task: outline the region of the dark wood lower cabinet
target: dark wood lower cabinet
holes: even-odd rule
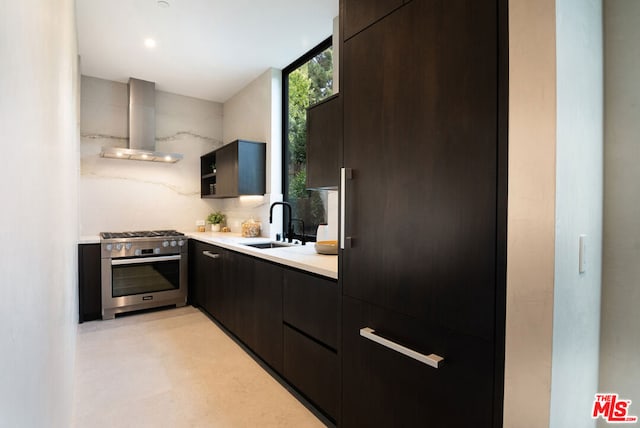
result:
[[[340,294],[337,281],[317,276],[195,240],[189,240],[189,299],[192,304],[201,308],[212,316],[329,417],[337,421],[339,414],[340,393],[339,356],[339,340]]]
[[[285,268],[284,275],[283,312],[284,330],[284,377],[328,416],[334,420],[338,419],[340,408],[339,347],[340,292],[336,281]]]
[[[79,298],[79,322],[101,319],[102,302],[101,301],[101,253],[100,244],[81,244],[78,246]]]
[[[218,247],[193,240],[189,240],[189,301],[193,306],[200,307],[220,321],[227,320],[226,311],[227,306],[225,303],[229,298],[228,293],[224,287],[223,278],[223,263],[226,250]]]
[[[284,329],[284,377],[318,407],[335,420],[339,411],[340,392],[339,387],[339,362],[338,355],[332,350],[285,324]]]
[[[276,371],[282,372],[283,368],[282,292],[283,282],[282,283],[283,268],[268,262],[255,260],[254,267],[253,283],[250,287],[250,292],[247,298],[247,304],[244,309],[244,315],[247,319],[247,345]]]
[[[253,304],[253,300],[255,288],[255,263],[253,258],[229,251],[225,254],[224,263],[223,286],[229,297],[225,310],[228,314],[225,320],[221,320],[225,326],[250,347],[253,342],[253,335],[251,329],[254,322]]]
[[[190,282],[189,287],[189,298],[192,305],[200,307],[216,319],[241,340],[275,370],[282,372],[282,267],[196,240],[190,240],[189,245]]]
[[[494,383],[494,351],[493,344],[474,337],[432,327],[416,320],[348,297],[343,297],[343,399],[342,427],[381,427],[486,428],[493,427]],[[386,338],[427,355],[434,353],[444,358],[444,362],[440,368],[433,368],[361,336],[360,328],[370,327]]]
[[[339,302],[340,294],[336,281],[318,277],[313,275],[291,270],[284,270],[283,320],[308,335],[323,343],[334,350],[338,350],[339,324]]]

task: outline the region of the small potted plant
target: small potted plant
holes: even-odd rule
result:
[[[225,215],[220,212],[221,211],[217,211],[212,213],[207,217],[207,222],[211,224],[211,231],[214,232],[219,232],[221,227],[221,223],[223,223],[225,219]]]

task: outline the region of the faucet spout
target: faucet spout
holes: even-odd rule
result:
[[[285,207],[287,208],[288,212],[288,220],[287,231],[283,235],[283,239],[288,239],[291,243],[293,236],[293,228],[291,220],[292,218],[292,209],[291,205],[287,202],[276,202],[272,203],[270,207],[269,221],[270,225],[273,221],[273,210],[276,205],[283,205],[283,212]]]

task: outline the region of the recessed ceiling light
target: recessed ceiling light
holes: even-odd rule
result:
[[[168,162],[172,161],[172,157],[168,155],[164,157],[164,160]]]
[[[168,8],[170,5],[169,1],[165,0],[158,0],[157,3],[158,6],[162,8]]]
[[[146,38],[144,41],[145,46],[148,48],[153,48],[156,46],[156,42],[154,39],[150,38]]]

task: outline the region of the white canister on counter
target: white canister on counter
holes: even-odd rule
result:
[[[329,229],[328,225],[324,224],[320,224],[317,229],[316,237],[316,241],[325,241],[330,239],[329,236]]]

